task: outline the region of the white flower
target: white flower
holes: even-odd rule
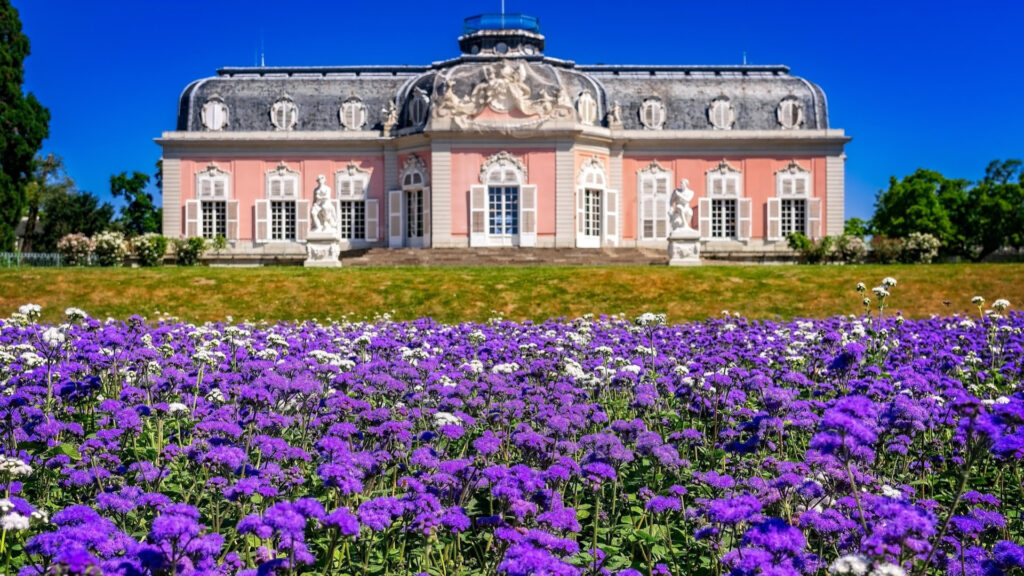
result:
[[[846,574],[852,574],[856,576],[865,576],[869,567],[869,559],[863,555],[857,554],[843,556],[835,560],[829,565],[828,572],[833,575]]]
[[[30,518],[45,523],[49,522],[48,514],[45,510],[37,509],[31,513]]]
[[[976,296],[971,299],[971,303],[977,306],[981,306],[984,304],[985,300],[982,296]]]
[[[0,473],[5,473],[12,477],[29,476],[32,472],[32,468],[28,464],[16,457],[0,456]]]
[[[897,283],[896,279],[892,277],[885,277],[882,281],[882,285],[887,288],[889,288],[893,287],[898,284]]]
[[[888,563],[878,563],[870,573],[870,576],[906,576],[904,569],[897,565]]]
[[[889,291],[888,291],[885,286],[878,286],[874,288],[873,287],[872,291],[877,298],[882,299],[890,295]]]
[[[434,426],[439,427],[446,425],[462,425],[462,419],[449,412],[438,412],[433,415]]]
[[[168,413],[173,414],[180,412],[188,413],[188,408],[185,404],[178,402],[173,402],[168,404]]]
[[[1001,298],[994,301],[991,307],[998,312],[1002,313],[1003,312],[1010,307],[1010,302],[1006,299]]]
[[[890,498],[896,499],[900,499],[903,497],[903,493],[899,490],[891,486],[887,485],[883,485],[881,488],[881,492],[883,496]]]
[[[52,347],[59,347],[65,342],[66,338],[63,332],[58,327],[50,327],[43,332],[42,337],[45,342]]]
[[[30,304],[25,304],[19,307],[19,313],[25,316],[31,320],[37,319],[41,314],[41,306],[33,303],[28,303]]]
[[[635,321],[636,325],[643,327],[656,326],[666,324],[666,314],[657,314],[646,312],[637,317]]]
[[[858,282],[856,286],[856,291],[862,293],[866,291],[866,285],[862,282]]]
[[[0,520],[0,527],[6,531],[14,531],[27,530],[29,527],[29,518],[13,511],[12,513],[4,515]]]
[[[14,509],[14,505],[10,500],[6,498],[2,498],[0,501],[0,514],[6,514]]]

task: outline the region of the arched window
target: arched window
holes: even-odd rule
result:
[[[220,169],[216,164],[211,163],[209,166],[195,175],[195,198],[186,201],[185,235],[189,237],[200,237],[212,239],[221,236],[233,242],[238,239],[238,202],[231,197],[231,179],[229,173]]]
[[[339,204],[339,219],[341,238],[347,240],[359,240],[376,241],[378,237],[378,200],[368,198],[368,190],[370,179],[370,172],[361,168],[354,162],[350,162],[345,168],[336,172],[335,177],[335,188]]]
[[[729,164],[725,159],[719,165],[707,172],[707,180],[706,197],[700,198],[698,208],[698,221],[702,239],[711,240],[746,240],[750,238],[751,230],[751,200],[743,197],[742,178],[741,172]]]
[[[407,246],[416,247],[426,247],[426,239],[430,233],[430,223],[429,172],[425,162],[415,153],[406,158],[400,173],[401,189],[389,191],[389,245],[393,247]]]
[[[470,246],[505,245],[535,246],[536,242],[536,186],[527,184],[527,174],[525,166],[521,160],[508,152],[503,151],[492,155],[485,160],[479,172],[480,185],[472,186],[470,192]]]
[[[789,165],[776,173],[776,198],[768,198],[767,240],[782,240],[794,233],[799,233],[813,239],[820,236],[820,199],[812,197],[812,173],[792,160]]]
[[[662,240],[668,237],[668,205],[669,195],[672,179],[672,173],[655,160],[638,172],[638,235],[640,240]]]
[[[301,174],[292,170],[282,161],[276,168],[267,172],[265,179],[265,198],[255,200],[255,238],[257,242],[305,240],[308,231],[309,219],[309,201],[301,198]]]

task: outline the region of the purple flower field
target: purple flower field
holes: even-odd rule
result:
[[[885,576],[939,574],[990,576],[1024,574],[1024,334],[1024,316],[998,301],[975,316],[909,320],[881,314],[786,322],[751,321],[729,315],[693,324],[665,325],[658,315],[534,323],[440,324],[431,321],[189,325],[167,321],[98,321],[73,308],[61,325],[37,324],[38,308],[30,306],[0,323],[0,574],[223,575],[583,575],[610,574],[771,576],[842,574]]]

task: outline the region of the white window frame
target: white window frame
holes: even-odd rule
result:
[[[789,130],[793,130],[801,128],[805,120],[804,115],[803,104],[795,97],[791,96],[781,100],[777,108],[777,120],[782,129]],[[790,122],[789,120],[795,111],[796,117],[796,122]]]
[[[339,120],[344,129],[349,130],[361,130],[366,125],[368,118],[368,111],[366,106],[360,98],[356,97],[351,97],[343,102],[339,110]]]
[[[708,120],[714,129],[721,130],[731,130],[735,121],[735,110],[730,100],[726,97],[722,96],[715,99],[709,104],[708,111]]]
[[[254,241],[258,243],[279,242],[305,242],[309,229],[309,200],[302,198],[301,173],[291,169],[282,161],[277,167],[265,173],[265,197],[254,202]],[[290,202],[294,204],[295,220],[295,233],[293,238],[274,238],[274,228],[273,224],[275,219],[273,207],[275,202]]]
[[[814,240],[821,236],[821,218],[820,199],[814,197],[812,172],[793,160],[784,168],[776,172],[776,198],[768,198],[767,213],[767,225],[766,238],[771,241],[778,241],[785,240],[782,230],[782,199],[805,200],[805,218],[804,235]]]
[[[225,208],[225,225],[226,239],[232,243],[238,241],[238,201],[231,197],[231,174],[219,168],[214,162],[195,174],[195,184],[194,199],[186,200],[185,206],[184,237],[203,237],[204,202],[224,202]]]
[[[743,173],[729,164],[726,160],[722,160],[717,166],[706,173],[706,187],[705,196],[698,200],[698,225],[701,239],[705,241],[749,241],[752,232],[751,199],[743,196]],[[728,236],[715,235],[713,227],[715,200],[735,203],[736,222],[735,226],[736,234]]]
[[[669,201],[673,179],[673,173],[661,165],[657,160],[653,160],[647,167],[638,171],[637,180],[637,240],[641,242],[661,242],[666,240],[670,231],[668,215]],[[647,232],[645,224],[650,220],[650,233]]]
[[[618,246],[618,216],[619,212],[617,192],[607,188],[607,174],[604,164],[596,155],[582,162],[577,178],[576,202],[577,206],[576,223],[576,246],[580,248],[599,248],[604,245]],[[592,214],[588,218],[588,207],[593,211],[595,207],[592,201],[588,204],[588,191],[597,194],[596,215],[596,222]],[[592,233],[596,226],[597,234]]]
[[[344,217],[346,203],[353,202],[360,202],[364,203],[363,237],[342,237],[342,242],[347,242],[350,246],[359,246],[378,241],[379,228],[378,200],[369,197],[369,187],[371,172],[362,168],[356,162],[349,162],[346,167],[335,172],[334,181],[338,215],[340,224]],[[358,230],[358,224],[353,222],[353,230]]]
[[[426,247],[430,246],[431,226],[429,171],[425,162],[416,153],[407,157],[400,174],[401,189],[390,191],[388,198],[388,233],[389,247]],[[410,194],[422,193],[422,235],[418,237],[408,235],[408,230],[412,217],[409,211],[408,199]]]
[[[429,117],[430,99],[426,92],[419,87],[415,87],[411,97],[408,102],[407,115],[407,120],[410,126],[416,127],[423,126]]]
[[[210,131],[221,131],[229,124],[229,109],[221,97],[216,94],[212,94],[203,105],[201,112],[201,120],[204,127]]]
[[[537,237],[537,186],[528,183],[526,166],[521,159],[506,151],[501,151],[490,156],[482,164],[479,175],[480,185],[471,186],[469,195],[470,219],[469,226],[470,246],[514,246],[531,247],[536,245]],[[489,214],[492,209],[489,190],[491,187],[502,188],[518,187],[518,197],[517,234],[490,234]]]

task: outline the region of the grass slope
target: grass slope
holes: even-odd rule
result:
[[[123,318],[136,314],[152,318],[160,311],[190,321],[259,319],[280,320],[350,317],[361,320],[386,311],[399,320],[427,317],[446,322],[483,321],[499,313],[509,320],[543,320],[551,317],[625,313],[629,318],[646,311],[666,313],[670,321],[696,320],[720,314],[722,310],[737,311],[751,318],[821,317],[862,312],[860,298],[853,287],[862,280],[870,288],[887,275],[897,278],[890,307],[912,317],[978,311],[970,303],[971,296],[982,295],[989,301],[1006,297],[1016,308],[1024,304],[1024,264],[959,264],[902,266],[710,266],[695,268],[643,267],[364,268],[312,269],[289,267],[248,268],[66,269],[25,268],[0,270],[0,315],[9,314],[26,302],[43,305],[45,320],[58,321],[67,306],[80,307],[93,316]]]

